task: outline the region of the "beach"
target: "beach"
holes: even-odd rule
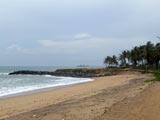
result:
[[[139,93],[136,97],[132,98],[125,99],[116,103],[111,108],[107,109],[106,110],[104,113],[95,119],[93,120],[160,120],[160,92],[159,94],[160,87],[160,83],[158,82],[154,82],[156,83],[153,83],[145,90],[140,94]]]
[[[137,73],[126,73],[122,74],[113,76],[94,78],[93,77],[94,81],[90,82],[82,83],[76,85],[68,86],[61,88],[29,94],[12,97],[8,98],[0,99],[0,118],[4,120],[31,120],[70,120],[74,119],[79,120],[83,119],[86,120],[95,119],[100,116],[104,114],[107,108],[109,108],[120,101],[122,101],[127,98],[131,98],[138,95],[148,87],[149,83],[145,83],[144,81],[150,79],[152,75]]]
[[[160,120],[160,30],[160,15],[158,11],[160,11],[160,0],[125,0],[121,1],[111,0],[0,0],[0,41],[1,39],[0,49],[0,120]]]

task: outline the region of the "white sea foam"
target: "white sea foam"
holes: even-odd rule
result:
[[[58,77],[46,75],[44,76],[49,79],[46,79],[46,83],[45,80],[42,80],[42,82],[37,80],[37,79],[41,78],[42,79],[44,79],[39,76],[38,77],[38,78],[37,77],[34,83],[34,78],[33,80],[29,80],[31,79],[37,76],[30,76],[30,78],[25,78],[23,75],[23,78],[16,78],[12,79],[11,77],[6,80],[8,80],[7,82],[4,80],[0,81],[0,83],[4,84],[4,87],[2,84],[0,87],[0,97],[2,97],[10,95],[17,94],[21,93],[26,92],[37,90],[53,87],[54,89],[54,87],[58,87],[62,86],[75,84],[80,83],[86,82],[93,81],[93,79],[85,78],[80,78],[64,77]],[[31,82],[33,83],[28,83]]]
[[[74,77],[68,77],[56,76],[48,75],[44,75],[45,77],[54,78],[58,78],[65,79],[69,78],[72,79]]]
[[[10,73],[0,73],[0,75],[8,75]]]
[[[60,78],[60,77],[49,75],[42,75],[49,78]]]

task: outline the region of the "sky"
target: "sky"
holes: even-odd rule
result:
[[[152,41],[154,43],[160,41],[156,36],[160,36],[160,1],[158,0],[4,0],[0,2],[0,66],[74,66],[82,64],[95,65],[93,66],[103,65],[103,61],[106,56],[115,54],[118,55],[121,51],[133,48],[136,45],[144,44],[148,41]]]

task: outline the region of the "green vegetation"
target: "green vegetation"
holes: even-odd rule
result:
[[[107,67],[126,67],[139,68],[143,68],[147,69],[150,68],[154,68],[158,69],[159,68],[160,56],[160,43],[154,44],[150,41],[145,44],[147,45],[136,46],[132,49],[130,50],[126,50],[122,51],[120,55],[118,56],[112,55],[114,56],[107,56],[104,61],[104,65],[105,63]]]
[[[120,53],[119,56],[112,55],[114,56],[110,57],[112,56],[107,56],[104,61],[104,65],[105,63],[107,68],[113,67],[132,68],[141,70],[146,73],[151,73],[155,75],[154,79],[146,81],[147,82],[149,82],[160,81],[160,48],[160,43],[154,44],[153,43],[149,41],[144,45],[136,46],[130,50],[125,50]]]
[[[149,69],[144,71],[147,73],[152,73],[154,76],[154,78],[150,80],[146,80],[145,82],[154,82],[159,81],[160,83],[160,69]]]
[[[155,76],[154,81],[160,81],[160,69],[156,70],[154,70],[154,74]]]
[[[108,67],[111,67],[119,65],[118,64],[117,58],[114,54],[111,58],[111,56],[107,56],[104,61],[104,63],[108,65]]]

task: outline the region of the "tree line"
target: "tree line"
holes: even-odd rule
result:
[[[122,53],[118,55],[120,56],[112,55],[114,56],[107,56],[104,61],[104,65],[105,63],[107,67],[150,67],[159,68],[160,56],[160,43],[154,44],[150,41],[149,41],[144,45],[136,46],[130,50],[125,50],[121,52]]]

